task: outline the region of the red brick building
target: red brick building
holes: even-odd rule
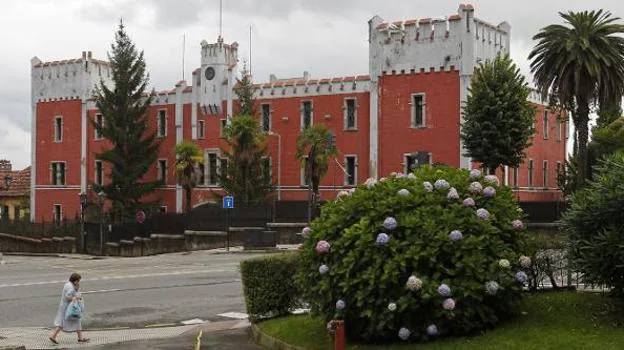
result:
[[[272,75],[269,82],[257,84],[258,117],[269,142],[271,169],[277,188],[277,198],[283,200],[299,200],[307,198],[302,169],[295,157],[295,140],[303,127],[320,123],[328,125],[334,133],[340,154],[332,163],[320,186],[323,198],[333,198],[338,191],[360,184],[370,177],[379,178],[394,172],[404,172],[417,161],[469,168],[477,166],[464,156],[460,139],[461,103],[466,99],[471,76],[477,63],[510,49],[510,26],[505,22],[493,25],[474,17],[474,7],[462,4],[456,14],[442,18],[386,22],[376,16],[369,21],[369,74],[319,79],[311,78],[306,71],[300,78],[279,79]],[[32,58],[32,147],[31,218],[37,221],[54,217],[73,216],[79,209],[79,192],[90,192],[92,183],[106,182],[108,170],[93,155],[108,143],[99,137],[88,121],[100,119],[90,94],[91,88],[101,80],[110,84],[110,68],[107,62],[94,59],[90,52],[83,52],[82,58],[50,62]],[[183,191],[176,183],[173,170],[175,144],[187,139],[195,142],[205,151],[204,183],[193,192],[193,206],[211,201],[211,191],[219,187],[216,171],[222,164],[220,149],[226,146],[221,133],[237,102],[233,91],[238,65],[238,43],[227,44],[219,37],[216,43],[202,42],[201,66],[192,73],[192,82],[179,81],[172,90],[159,92],[149,111],[153,129],[163,140],[159,159],[148,176],[152,179],[164,177],[167,185],[153,195],[161,199],[166,211],[181,211],[183,207]],[[532,201],[559,200],[560,194],[556,187],[556,169],[565,161],[567,125],[548,113],[536,93],[529,98],[539,107],[535,119],[537,132],[525,162],[519,169],[506,169],[500,175],[504,182],[515,187],[519,200]]]

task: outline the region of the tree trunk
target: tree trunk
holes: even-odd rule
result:
[[[578,135],[578,152],[579,156],[578,173],[578,185],[580,189],[585,183],[587,174],[588,160],[588,147],[587,149],[588,138],[589,104],[587,101],[577,97],[578,105],[578,124],[576,127]]]
[[[186,188],[185,189],[186,200],[185,207],[185,211],[187,214],[190,213],[191,209],[191,204],[192,188],[188,187]]]

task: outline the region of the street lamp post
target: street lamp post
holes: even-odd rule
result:
[[[84,213],[87,206],[87,194],[84,192],[80,192],[79,196],[81,209],[80,216],[81,214],[81,249],[83,253],[86,253],[86,245],[85,232],[84,217]]]
[[[100,255],[103,255],[103,245],[104,247],[103,240],[103,223],[104,203],[104,199],[105,193],[102,191],[98,193],[98,194],[100,210],[99,221],[100,241]]]

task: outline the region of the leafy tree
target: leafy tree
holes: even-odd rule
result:
[[[616,152],[624,150],[624,117],[620,117],[606,126],[596,129],[595,130],[592,136],[592,140],[590,144],[590,149],[593,150],[597,158],[601,158],[607,156]]]
[[[95,193],[103,191],[108,199],[112,201],[114,214],[122,216],[133,216],[137,210],[149,207],[155,203],[142,202],[141,199],[152,192],[161,185],[161,181],[146,181],[142,179],[152,167],[157,159],[160,143],[149,129],[148,122],[148,109],[155,92],[146,95],[149,79],[143,52],[138,52],[125,30],[123,22],[120,22],[118,30],[115,35],[115,41],[112,45],[112,54],[108,54],[111,67],[113,86],[109,88],[102,80],[95,90],[96,105],[104,120],[103,126],[93,122],[93,125],[112,146],[96,154],[96,158],[111,165],[110,183],[103,186],[94,185]]]
[[[221,150],[226,154],[227,167],[219,172],[220,183],[226,193],[240,199],[245,204],[258,203],[267,200],[273,190],[272,181],[268,167],[268,153],[264,135],[259,130],[259,124],[255,117],[245,115],[238,115],[233,117],[230,124],[226,128],[225,132],[227,141],[230,147],[229,151]]]
[[[188,213],[191,211],[191,199],[192,191],[198,184],[201,178],[201,174],[199,170],[198,165],[203,163],[203,158],[201,149],[193,142],[186,141],[176,145],[175,149],[176,157],[175,168],[177,179],[185,191],[185,197],[186,201],[185,206],[185,212]]]
[[[486,166],[490,174],[494,174],[495,170],[502,165],[507,165],[511,167],[518,167],[525,156],[525,150],[530,144],[530,137],[534,131],[532,127],[535,116],[535,109],[527,99],[530,93],[524,78],[517,67],[507,55],[503,56],[499,55],[493,60],[488,60],[477,68],[473,76],[468,98],[463,109],[465,120],[461,133],[461,137],[467,150],[465,155],[470,157]]]
[[[577,131],[579,163],[578,172],[578,183],[582,186],[587,178],[588,168],[588,141],[590,105],[597,104],[602,107],[611,106],[621,98],[624,88],[624,39],[621,35],[624,31],[624,25],[615,23],[619,18],[612,16],[607,10],[559,13],[569,26],[554,24],[545,27],[532,38],[539,41],[530,54],[531,68],[537,86],[543,95],[554,94],[564,108],[572,112],[573,121]]]
[[[333,136],[330,130],[324,125],[320,124],[304,129],[299,136],[296,143],[297,147],[296,158],[301,161],[306,173],[306,182],[309,187],[311,184],[311,190],[309,194],[309,220],[312,220],[312,210],[316,207],[319,196],[319,187],[321,179],[326,173],[328,169],[330,158],[336,155],[337,151],[333,140]]]
[[[255,103],[255,94],[258,88],[253,86],[252,78],[247,68],[246,62],[244,62],[240,80],[237,77],[238,84],[234,87],[234,91],[238,97],[239,106],[238,115],[256,116]]]

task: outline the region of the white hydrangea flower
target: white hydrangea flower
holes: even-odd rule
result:
[[[503,268],[508,268],[510,267],[510,263],[509,260],[505,259],[500,259],[499,262],[499,266]]]

